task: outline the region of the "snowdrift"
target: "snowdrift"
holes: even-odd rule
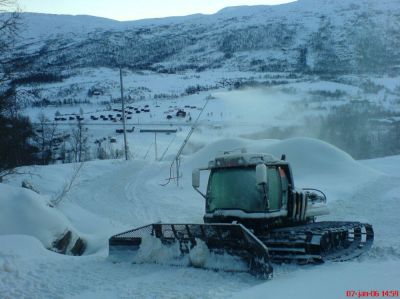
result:
[[[53,256],[59,257],[59,255],[45,249],[40,241],[36,238],[31,236],[25,235],[2,235],[0,245],[0,270],[12,272],[13,268],[10,262],[13,258],[9,258],[17,256],[26,259],[31,259],[34,257],[38,257],[49,258]]]
[[[282,154],[286,154],[286,158],[291,164],[294,175],[295,184],[299,187],[308,187],[319,188],[326,192],[329,199],[343,198],[347,193],[351,192],[362,185],[374,180],[382,174],[356,161],[348,154],[334,146],[321,140],[309,138],[293,138],[280,141],[267,139],[261,140],[253,140],[241,138],[232,138],[228,139],[223,139],[209,144],[194,154],[188,157],[184,165],[186,172],[191,172],[191,169],[208,165],[208,161],[212,160],[215,156],[222,155],[227,151],[240,151],[242,148],[248,152],[260,152],[272,154],[278,158],[280,158]]]
[[[0,201],[0,235],[10,235],[14,234],[23,235],[28,235],[36,238],[47,248],[61,253],[74,254],[74,248],[78,242],[84,247],[84,244],[78,233],[69,222],[67,218],[56,209],[51,207],[46,197],[27,189],[9,186],[4,184],[0,184],[0,194],[2,194]]]
[[[273,144],[262,146],[258,145],[253,148],[259,151],[264,151],[272,154],[278,157],[282,154],[285,153],[289,162],[290,162],[294,171],[294,175],[301,177],[318,174],[318,176],[332,174],[330,175],[358,177],[365,176],[373,177],[377,175],[377,172],[364,166],[355,160],[348,154],[334,146],[326,142],[317,139],[309,138],[293,138],[285,140]]]

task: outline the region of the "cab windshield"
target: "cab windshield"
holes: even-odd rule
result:
[[[213,170],[210,175],[207,193],[207,199],[206,210],[211,213],[217,209],[238,209],[247,212],[266,212],[266,203],[262,187],[256,185],[256,180],[255,167],[241,168],[225,168]]]

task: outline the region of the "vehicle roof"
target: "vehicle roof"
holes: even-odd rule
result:
[[[230,167],[243,166],[247,166],[256,165],[261,163],[266,164],[287,164],[287,162],[282,160],[278,159],[271,154],[265,153],[228,153],[223,155],[218,156],[213,160],[209,161],[209,168]]]

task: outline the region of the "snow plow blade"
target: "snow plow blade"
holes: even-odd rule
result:
[[[155,223],[112,236],[109,240],[109,258],[114,261],[129,261],[133,263],[155,263],[182,266],[191,266],[201,268],[231,272],[247,272],[261,279],[268,279],[272,278],[273,269],[271,265],[267,247],[251,232],[241,224],[167,224]]]

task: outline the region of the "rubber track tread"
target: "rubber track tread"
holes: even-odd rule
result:
[[[277,263],[320,263],[326,261],[343,261],[352,259],[358,257],[372,246],[374,234],[371,225],[358,222],[318,222],[297,226],[275,229],[264,235],[256,235],[268,248],[271,261]]]

